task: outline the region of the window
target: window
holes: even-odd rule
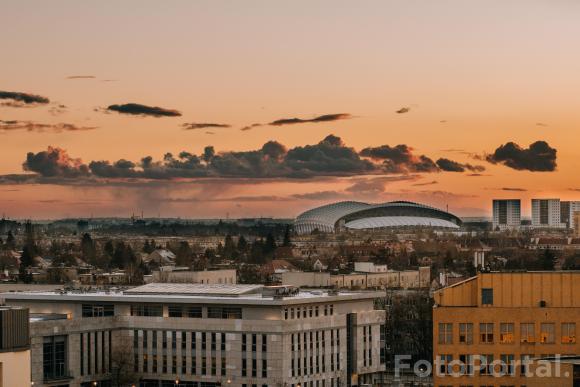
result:
[[[242,309],[237,307],[208,307],[208,318],[232,319],[242,319]]]
[[[489,288],[482,288],[482,305],[493,305],[493,289]]]
[[[159,305],[135,304],[131,306],[131,316],[139,316],[158,317],[163,317],[162,307],[163,306]]]
[[[49,380],[57,379],[68,376],[68,371],[66,366],[67,360],[67,355],[66,346],[67,340],[66,336],[49,336],[43,338],[43,369],[44,379]]]
[[[460,323],[459,326],[459,342],[463,344],[472,344],[473,342],[473,324],[471,323]]]
[[[480,343],[493,343],[493,328],[494,324],[492,323],[480,323]]]
[[[534,343],[535,341],[535,334],[534,323],[522,323],[520,327],[521,344],[522,343]]]
[[[202,318],[202,308],[199,306],[194,306],[172,305],[168,305],[168,316],[178,318],[184,317],[191,318]]]
[[[439,375],[444,375],[453,373],[451,367],[450,363],[452,362],[452,355],[448,354],[442,354],[444,355],[439,355],[438,360],[439,362],[438,366],[439,371]]]
[[[114,316],[114,304],[82,304],[82,318],[95,317],[103,317]]]
[[[515,356],[512,354],[503,354],[500,356],[502,369],[501,372],[502,375],[507,375],[514,376],[515,374]]]
[[[452,328],[453,324],[451,323],[439,323],[439,325],[438,340],[439,344],[452,344]],[[366,334],[366,329],[365,332]]]
[[[555,341],[555,324],[553,323],[541,323],[540,330],[541,328],[540,335],[540,342],[546,344],[553,344]]]
[[[531,362],[531,358],[534,356],[530,354],[522,354],[520,357],[520,372],[522,376],[529,376],[531,375],[528,375],[529,365]]]
[[[500,343],[505,344],[509,344],[513,343],[514,337],[514,324],[512,323],[501,323],[500,326]]]
[[[576,324],[574,323],[562,323],[561,328],[561,343],[566,344],[572,344],[576,343],[576,339],[575,335],[576,331]]]
[[[474,371],[473,360],[473,356],[468,354],[460,354],[459,356],[459,360],[461,364],[461,374],[466,375],[473,375]]]
[[[480,355],[480,374],[483,375],[492,375],[493,373],[493,354],[486,354],[484,355]]]

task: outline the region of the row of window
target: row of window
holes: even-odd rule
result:
[[[228,319],[242,319],[242,308],[238,307],[220,306],[209,306],[207,309],[207,318]],[[202,306],[180,305],[170,305],[168,308],[168,317],[175,317],[202,318]],[[159,317],[163,317],[163,305],[147,304],[132,304],[130,310],[131,316]]]
[[[363,326],[363,367],[371,367],[372,365],[372,326]]]
[[[171,348],[175,350],[178,346],[183,350],[189,349],[195,357],[195,351],[199,343],[202,351],[206,351],[209,341],[209,347],[211,351],[215,351],[218,347],[222,351],[226,351],[226,334],[222,332],[221,333],[211,332],[164,331],[150,330],[134,330],[133,335],[133,347],[137,351],[140,343],[145,352],[150,345],[152,349],[157,349],[160,337],[162,349],[168,349],[168,343],[171,343]]]
[[[111,353],[112,349],[112,331],[94,331],[94,332],[80,333],[80,376],[96,374],[104,374],[111,371],[112,367],[112,357]]]
[[[543,344],[554,344],[556,341],[556,324],[548,322],[539,324],[540,329],[538,338],[536,335],[536,323],[520,323],[520,343],[534,343],[537,341]],[[560,324],[560,333],[559,342],[563,344],[572,344],[576,343],[576,323],[570,322]],[[438,328],[438,344],[452,344],[454,340],[454,323],[439,323]],[[499,323],[499,338],[498,342],[502,344],[509,344],[514,343],[515,337],[515,323]],[[461,344],[473,344],[474,323],[458,323],[458,342]],[[494,343],[496,339],[495,334],[495,323],[479,323],[479,343]]]
[[[327,316],[334,314],[334,304],[326,304],[322,306],[310,306],[286,308],[284,310],[284,320],[292,319],[296,319],[318,317],[322,315]]]
[[[439,376],[446,375],[460,376],[461,375],[473,376],[477,373],[481,376],[491,375],[497,377],[506,376],[510,376],[514,377],[519,375],[523,377],[530,376],[529,368],[533,358],[537,356],[532,354],[522,354],[518,360],[514,354],[501,354],[498,358],[494,358],[494,354],[482,354],[478,355],[466,354],[460,354],[457,359],[453,359],[453,355],[447,354],[437,355],[436,362],[436,371]],[[541,357],[549,357],[554,355],[546,354],[542,354]]]
[[[329,359],[330,371],[333,372],[340,369],[340,333],[339,329],[331,329],[333,330],[313,331],[291,334],[291,349],[293,355],[291,361],[291,376],[296,376],[311,375],[328,372],[326,368],[327,364],[326,350],[327,336],[330,336],[330,350]]]
[[[308,387],[337,387],[341,386],[341,380],[338,376],[337,378],[332,377],[328,379],[328,383],[327,384],[327,379],[308,381],[310,382],[305,382],[301,384],[291,384],[291,387],[301,387],[299,386]],[[242,385],[242,387],[246,387],[246,385]]]

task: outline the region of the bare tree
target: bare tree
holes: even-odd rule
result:
[[[134,372],[133,355],[131,347],[127,345],[122,345],[114,348],[111,354],[112,377],[113,385],[116,387],[123,387],[135,385],[138,380],[138,375]]]

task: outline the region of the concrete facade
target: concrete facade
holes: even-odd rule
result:
[[[159,386],[179,380],[179,386],[193,386],[203,382],[205,387],[222,385],[243,386],[261,385],[276,386],[312,386],[327,387],[355,385],[369,380],[385,368],[381,356],[381,332],[384,328],[385,312],[373,309],[374,299],[380,294],[373,292],[301,292],[295,295],[275,295],[282,287],[272,289],[246,285],[201,285],[171,284],[150,284],[122,293],[24,293],[3,295],[10,304],[26,306],[39,318],[32,323],[32,379],[37,386],[65,385],[71,387],[88,386],[95,381],[106,387],[121,374],[129,385]],[[66,344],[66,372],[59,378],[47,378],[44,366],[43,348],[51,337],[63,338]],[[196,291],[189,294],[181,293],[185,286]],[[205,296],[197,293],[197,289],[212,292]],[[88,310],[100,315],[87,318]],[[103,313],[103,305],[113,306]]]

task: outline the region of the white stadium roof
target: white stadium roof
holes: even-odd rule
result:
[[[345,228],[358,230],[365,229],[370,229],[392,227],[422,227],[420,226],[428,227],[447,228],[458,229],[459,226],[449,221],[433,218],[413,216],[390,216],[386,217],[371,217],[354,220],[345,224]]]

